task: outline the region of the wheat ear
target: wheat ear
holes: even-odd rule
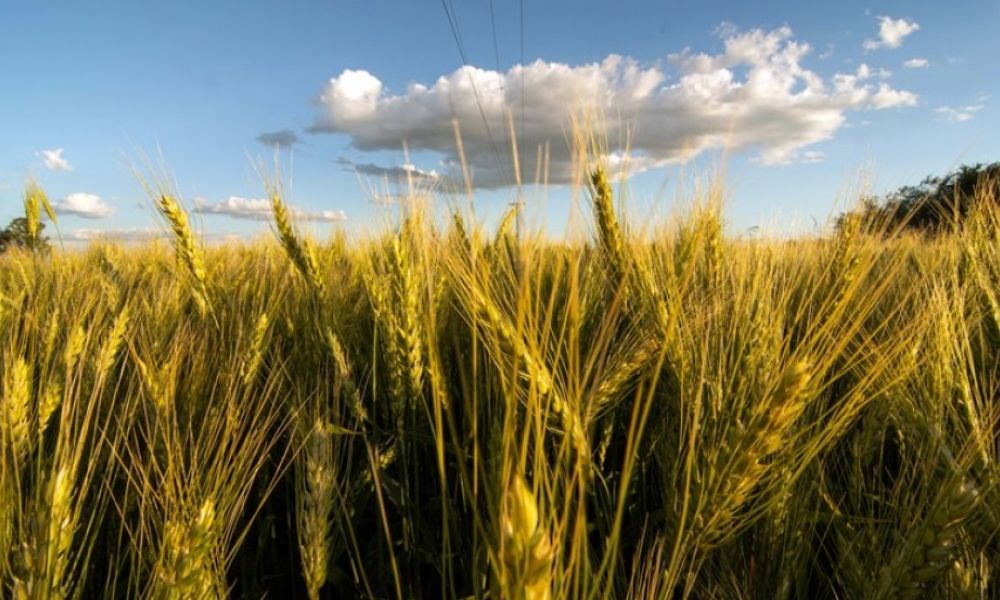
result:
[[[5,369],[4,390],[0,414],[3,420],[1,424],[6,430],[6,434],[9,446],[12,450],[17,464],[21,463],[25,458],[31,444],[29,434],[31,430],[30,425],[31,374],[28,366],[23,358],[18,357]]]
[[[253,382],[257,375],[263,358],[266,340],[270,322],[266,312],[262,312],[258,317],[250,347],[248,358],[243,366],[242,375],[242,380],[244,385],[249,385]]]
[[[505,497],[504,509],[501,520],[501,559],[505,568],[507,591],[515,591],[515,597],[527,600],[549,600],[552,595],[552,571],[555,553],[545,522],[541,516],[536,498],[523,478],[517,474]]]
[[[209,311],[209,304],[207,288],[207,275],[202,254],[196,243],[194,235],[188,220],[187,214],[176,199],[167,194],[160,194],[158,204],[159,210],[170,226],[173,234],[173,241],[178,263],[184,267],[190,278],[192,295],[201,314],[206,315]]]
[[[221,597],[224,586],[217,568],[215,555],[218,543],[218,527],[214,503],[207,499],[199,508],[196,514],[183,520],[173,520],[165,523],[161,543],[160,556],[152,584],[152,597],[167,600],[179,600]]]
[[[901,553],[882,576],[881,597],[908,600],[928,597],[948,570],[952,568],[957,552],[958,537],[963,523],[972,513],[979,496],[975,486],[966,481],[955,485],[941,500],[927,517],[923,527],[905,544]]]
[[[33,518],[33,525],[29,539],[22,546],[22,576],[14,578],[12,589],[14,597],[20,599],[45,598],[65,598],[69,589],[69,582],[65,580],[67,567],[70,561],[74,529],[73,514],[71,505],[73,487],[72,472],[64,466],[56,471],[45,486],[45,495]]]
[[[290,260],[309,285],[318,292],[322,292],[323,288],[319,273],[318,261],[314,251],[308,241],[300,239],[292,224],[285,204],[279,194],[273,193],[271,197],[272,212],[279,241]]]
[[[332,446],[332,427],[321,419],[317,419],[307,436],[303,457],[303,464],[300,468],[299,507],[299,542],[306,585],[310,600],[318,600],[320,591],[326,580],[330,538],[330,515],[334,505],[335,479]]]
[[[724,474],[720,485],[714,490],[706,511],[696,519],[695,524],[701,544],[710,546],[722,540],[730,533],[733,520],[737,512],[748,500],[752,491],[767,471],[766,458],[780,449],[799,416],[804,411],[806,404],[805,392],[810,380],[810,364],[806,361],[798,361],[786,368],[774,392],[747,428],[732,427],[719,462]]]

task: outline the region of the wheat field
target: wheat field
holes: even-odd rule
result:
[[[461,598],[522,600],[659,598],[1000,598],[1000,439],[1000,215],[995,198],[980,197],[974,214],[943,236],[921,238],[850,218],[827,237],[737,239],[725,235],[719,193],[706,187],[685,215],[640,232],[630,223],[602,169],[589,177],[590,236],[576,243],[513,233],[513,213],[494,232],[461,210],[442,217],[415,202],[401,207],[399,226],[367,240],[316,242],[296,228],[278,190],[272,190],[273,239],[207,247],[192,229],[181,201],[167,193],[153,194],[171,241],[130,246],[96,243],[79,252],[13,250],[0,257],[0,579],[4,598]],[[31,188],[25,201],[30,224],[48,207],[41,189]]]

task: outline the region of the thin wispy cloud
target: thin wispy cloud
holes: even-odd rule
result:
[[[52,204],[54,211],[58,214],[71,215],[91,219],[99,219],[109,217],[113,212],[113,208],[109,205],[97,195],[88,193],[73,193]]]
[[[916,22],[910,21],[904,18],[896,19],[886,16],[879,16],[879,26],[878,39],[866,39],[863,44],[864,49],[870,51],[882,48],[894,49],[900,47],[904,39],[920,29],[920,25]]]
[[[266,199],[257,199],[235,196],[231,196],[225,200],[215,203],[211,203],[202,198],[194,198],[194,212],[201,214],[227,216],[232,218],[249,220],[266,221],[272,219],[272,209],[271,202]],[[292,218],[299,221],[320,222],[331,222],[344,221],[347,217],[344,211],[309,211],[293,206],[288,208],[289,213]]]
[[[904,68],[911,69],[921,69],[928,68],[930,63],[927,59],[919,58],[915,58],[907,60],[903,63]]]
[[[942,116],[949,121],[955,123],[962,123],[973,119],[976,113],[984,108],[984,104],[973,104],[964,106],[956,107],[942,106],[935,109],[935,112]]]
[[[735,23],[728,21],[722,21],[712,30],[712,34],[720,39],[724,39],[735,36],[739,33],[739,28]]]
[[[534,165],[538,149],[550,144],[549,173],[550,183],[569,183],[573,176],[573,158],[565,137],[581,114],[596,115],[609,140],[629,140],[629,173],[686,161],[710,149],[751,150],[759,163],[773,165],[815,160],[815,156],[803,154],[812,145],[831,138],[845,122],[847,111],[869,111],[917,104],[917,95],[872,80],[883,74],[869,68],[824,78],[802,64],[811,49],[807,43],[796,41],[790,27],[735,33],[725,26],[724,51],[718,54],[695,53],[687,49],[669,56],[668,64],[645,65],[631,58],[611,54],[601,62],[573,65],[539,60],[501,72],[467,66],[439,77],[432,85],[413,83],[400,93],[389,90],[374,74],[361,70],[346,70],[329,81],[319,98],[323,111],[310,131],[348,135],[352,147],[361,151],[397,151],[404,140],[411,150],[427,150],[441,155],[441,174],[455,178],[459,163],[451,120],[458,119],[468,165],[477,188],[496,188],[514,184],[511,156],[510,119],[516,124],[522,164]],[[611,157],[621,148],[609,148]]]
[[[114,228],[106,229],[84,228],[74,229],[70,234],[70,239],[78,241],[92,241],[96,240],[111,241],[144,241],[166,237],[166,232],[155,228]]]
[[[277,131],[269,132],[264,132],[257,136],[257,141],[264,145],[280,149],[288,148],[302,141],[294,131],[287,129]]]
[[[165,230],[154,227],[133,227],[117,228],[113,227],[104,229],[92,228],[78,228],[71,231],[66,239],[76,242],[89,242],[93,241],[131,243],[137,243],[170,239],[173,235]],[[246,239],[241,234],[214,232],[198,232],[198,238],[205,241],[220,242],[236,242]]]
[[[49,150],[42,150],[38,153],[41,155],[45,168],[52,171],[71,171],[72,167],[68,161],[63,156],[64,148],[57,148]]]

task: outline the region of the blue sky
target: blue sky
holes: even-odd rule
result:
[[[63,235],[84,238],[96,231],[141,235],[155,224],[149,203],[129,164],[160,152],[205,235],[252,234],[268,227],[260,218],[264,188],[252,162],[273,160],[277,150],[290,182],[288,198],[314,232],[340,226],[354,232],[384,225],[387,211],[366,186],[398,181],[405,167],[421,184],[446,189],[457,181],[451,119],[458,118],[477,187],[476,212],[489,220],[513,197],[507,118],[516,124],[527,179],[532,179],[537,147],[549,141],[551,181],[572,180],[566,134],[574,117],[599,115],[608,129],[610,165],[620,156],[617,141],[630,135],[629,187],[633,206],[671,206],[674,185],[725,157],[730,194],[727,215],[733,229],[825,219],[866,173],[876,193],[970,162],[1000,160],[1000,62],[1000,2],[727,2],[669,2],[536,2],[507,0],[486,1],[291,0],[147,3],[107,1],[0,2],[0,45],[0,222],[18,216],[25,180],[34,175],[58,204]],[[554,186],[543,204],[530,194],[535,219],[561,229],[571,194]],[[464,69],[444,5],[452,9],[470,69]],[[405,139],[411,155],[407,164],[401,148]]]

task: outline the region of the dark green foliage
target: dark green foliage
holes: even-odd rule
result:
[[[864,198],[859,209],[841,215],[837,222],[838,229],[842,227],[850,214],[861,214],[863,222],[885,224],[891,229],[906,228],[914,231],[932,234],[948,231],[967,217],[978,193],[978,197],[997,198],[1000,190],[1000,161],[986,164],[965,165],[943,176],[929,176],[916,185],[903,186],[881,198],[871,197]]]
[[[17,217],[11,221],[7,228],[0,231],[0,254],[1,254],[12,248],[22,248],[30,250],[46,251],[49,247],[47,239],[40,235],[41,230],[44,229],[44,223],[40,223],[39,227],[39,236],[34,238],[28,233],[27,219],[23,217]]]

